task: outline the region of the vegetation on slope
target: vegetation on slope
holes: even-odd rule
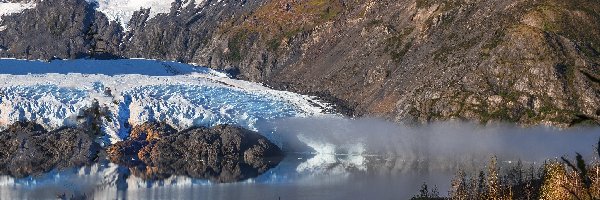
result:
[[[521,199],[527,200],[536,199],[570,200],[574,199],[581,200],[596,200],[600,199],[600,162],[596,159],[600,158],[600,139],[595,150],[599,155],[591,164],[584,161],[581,155],[577,154],[576,159],[572,161],[564,157],[560,161],[556,160],[547,161],[539,170],[532,166],[525,170],[520,161],[515,165],[502,171],[498,166],[497,160],[494,156],[490,162],[486,171],[480,171],[477,175],[468,176],[466,172],[460,170],[452,181],[450,190],[447,197],[441,198],[439,194],[421,190],[419,195],[417,195],[412,199],[455,199],[459,200],[482,199],[498,200]]]
[[[221,30],[227,32],[234,37],[229,38],[228,44],[230,60],[236,62],[242,61],[244,55],[248,48],[256,43],[271,52],[277,52],[282,43],[286,43],[298,34],[305,32],[309,32],[317,26],[335,19],[345,8],[345,2],[338,0],[309,0],[301,1],[279,0],[268,1],[268,2],[253,12],[235,19],[225,22]]]

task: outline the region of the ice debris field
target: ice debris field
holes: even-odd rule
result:
[[[102,119],[101,127],[106,140],[114,143],[127,137],[130,127],[147,122],[165,122],[180,130],[196,126],[213,126],[219,124],[233,124],[266,134],[271,134],[272,130],[261,129],[261,125],[271,120],[294,117],[303,117],[325,115],[328,105],[320,102],[314,98],[290,92],[273,90],[256,83],[229,78],[227,74],[207,68],[174,62],[137,59],[109,60],[55,60],[50,62],[7,59],[0,59],[0,130],[17,121],[30,121],[38,123],[51,130],[66,126],[76,126],[80,117],[95,103],[107,111]]]

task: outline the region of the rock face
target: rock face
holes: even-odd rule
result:
[[[229,71],[239,78],[266,83],[275,88],[315,95],[336,103],[343,113],[359,116],[366,115],[386,118],[390,120],[424,122],[449,119],[477,120],[482,122],[502,120],[520,123],[525,125],[542,124],[565,126],[583,122],[598,122],[600,117],[600,6],[596,0],[548,1],[524,0],[511,1],[497,0],[369,0],[349,1],[327,0],[323,1],[259,0],[254,1],[208,0],[197,6],[182,6],[181,1],[175,1],[171,12],[148,19],[148,9],[137,12],[131,21],[128,33],[115,22],[109,22],[105,16],[83,0],[41,0],[35,9],[4,17],[0,39],[0,56],[8,57],[49,59],[53,56],[64,58],[93,57],[141,57],[189,62]]]
[[[258,133],[227,125],[221,125],[211,128],[198,128],[177,132],[166,124],[148,123],[134,127],[130,139],[115,144],[106,149],[111,161],[131,167],[134,174],[147,179],[156,179],[165,178],[171,175],[185,175],[195,178],[209,179],[218,182],[233,182],[257,176],[278,164],[282,155],[281,150]]]
[[[54,169],[61,169],[80,166],[93,163],[96,159],[101,146],[93,141],[92,137],[85,130],[66,128],[50,132],[46,132],[41,126],[33,123],[18,122],[9,127],[7,130],[0,132],[0,174],[18,177],[41,174]]]

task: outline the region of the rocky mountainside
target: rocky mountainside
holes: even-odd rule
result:
[[[228,71],[241,79],[262,82],[274,88],[319,96],[337,104],[340,111],[352,116],[374,116],[396,121],[424,122],[451,119],[515,122],[526,125],[543,124],[566,126],[582,123],[598,123],[600,116],[600,2],[596,0],[513,0],[290,0],[174,0],[170,12],[152,15],[152,8],[138,10],[125,25],[107,17],[107,12],[100,12],[94,0],[14,0],[11,2],[35,2],[37,6],[19,13],[3,16],[0,25],[0,56],[34,59],[71,58],[93,57],[98,58],[139,57],[183,61]]]

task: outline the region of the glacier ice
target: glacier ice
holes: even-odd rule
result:
[[[225,74],[211,69],[179,63],[137,59],[111,60],[107,61],[91,60],[58,60],[49,62],[8,59],[0,59],[0,128],[5,127],[17,121],[32,121],[40,124],[49,129],[76,125],[78,117],[95,102],[107,110],[107,114],[102,120],[102,130],[110,142],[117,142],[127,137],[129,127],[150,121],[165,122],[180,130],[195,126],[213,126],[219,124],[232,124],[268,134],[273,130],[262,129],[260,124],[271,120],[284,118],[323,115],[325,109],[328,105],[315,100],[311,97],[284,91],[273,90],[256,83],[232,79]]]
[[[91,106],[91,102],[84,100],[89,97],[87,92],[83,90],[71,88],[61,88],[54,85],[35,85],[31,86],[12,86],[0,88],[0,124],[6,125],[11,124],[17,121],[35,121],[41,124],[51,125],[57,125],[74,126],[77,122],[63,116],[75,116],[79,114],[80,110]]]

